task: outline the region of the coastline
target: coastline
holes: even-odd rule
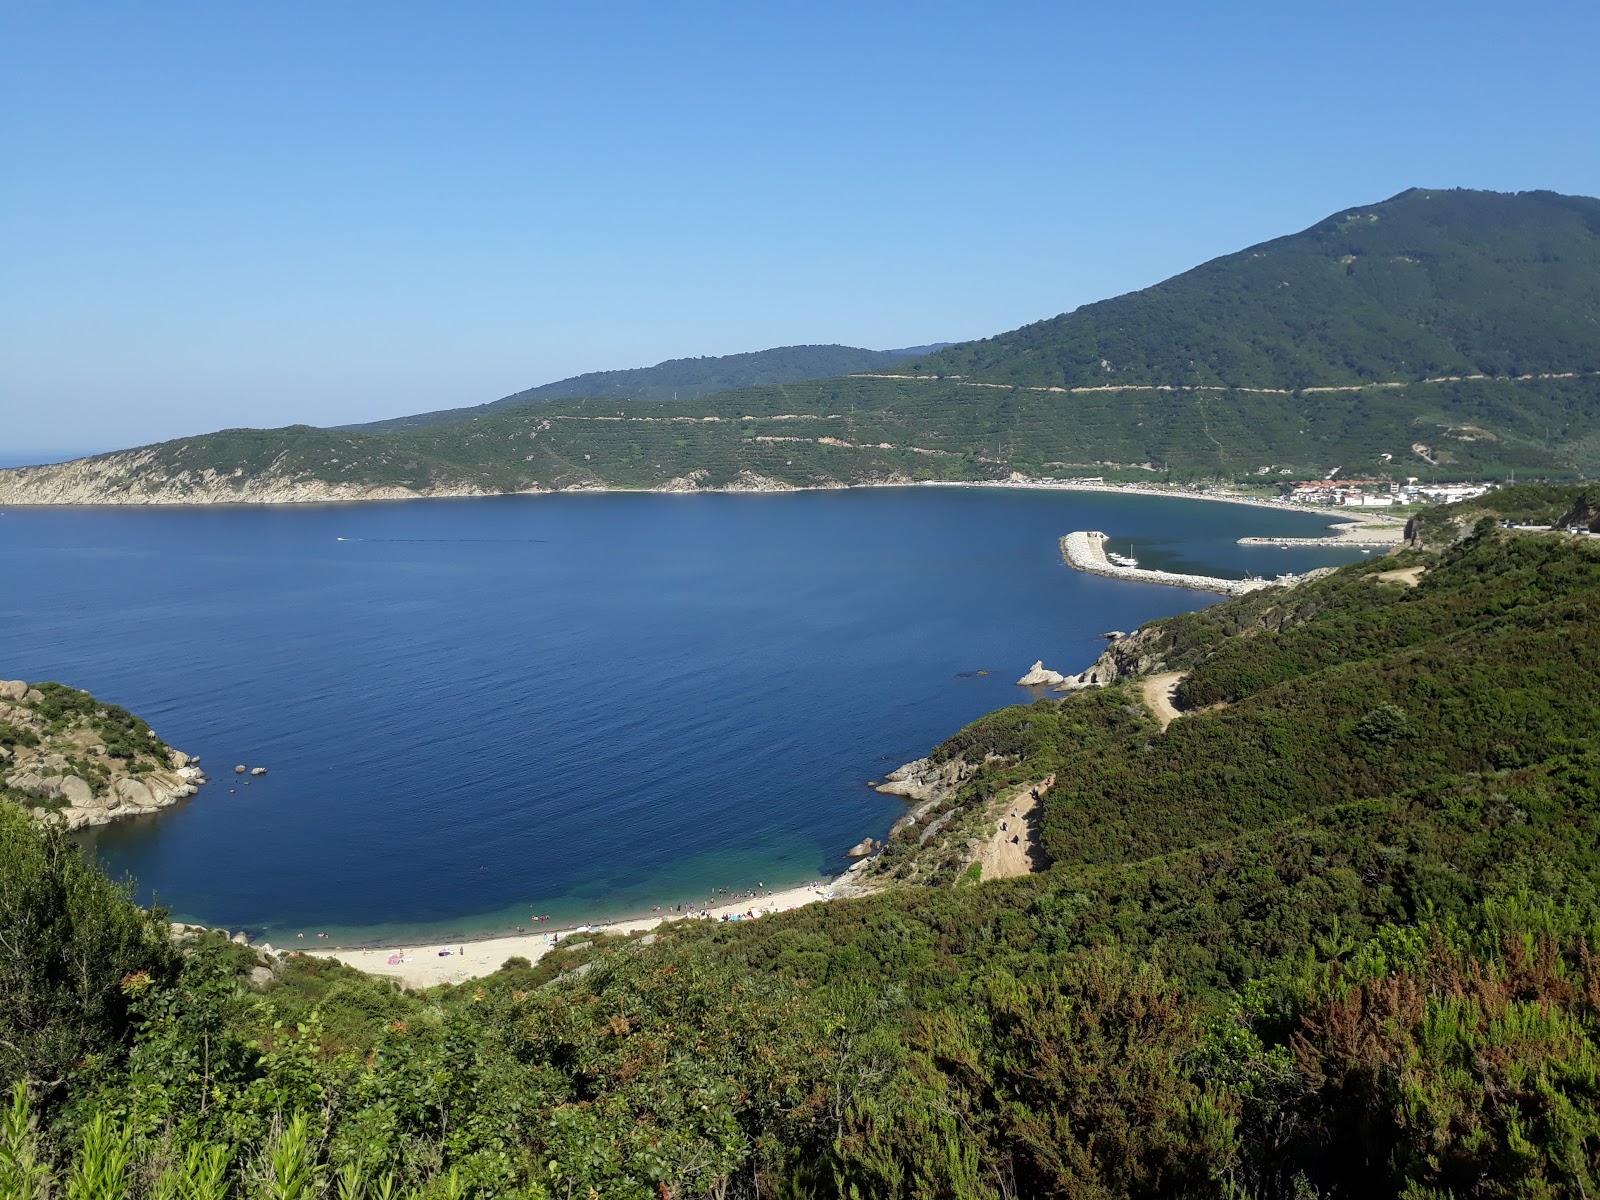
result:
[[[423,988],[456,983],[494,973],[510,957],[523,957],[533,964],[564,944],[587,943],[591,936],[646,934],[671,921],[760,919],[762,915],[867,893],[846,875],[815,881],[686,912],[653,914],[648,916],[553,929],[425,942],[389,947],[317,947],[305,944],[273,949],[280,955],[300,954],[332,960],[368,974],[398,979],[408,987]]]
[[[666,914],[648,915],[642,911],[643,906],[636,904],[612,907],[601,920],[591,920],[589,912],[569,910],[559,928],[554,921],[530,926],[534,933],[510,934],[510,922],[471,931],[439,928],[335,931],[333,941],[317,941],[313,925],[305,926],[306,940],[296,939],[291,925],[288,933],[276,929],[269,939],[276,943],[280,953],[297,951],[339,959],[363,969],[404,978],[407,973],[392,969],[386,960],[395,947],[421,947],[427,957],[437,960],[427,965],[439,969],[418,974],[431,978],[443,969],[442,981],[455,970],[465,977],[496,969],[507,956],[524,956],[533,961],[553,947],[544,937],[578,928],[623,933],[648,930],[670,917]],[[863,487],[980,487],[1025,491],[1077,491],[1114,494],[1120,493],[1182,499],[1204,499],[1216,502],[1242,504],[1308,514],[1319,511],[1304,506],[1240,495],[1170,489],[1143,484],[1096,484],[1065,481],[1015,478],[1004,480],[903,482],[857,485]],[[442,946],[467,947],[464,967],[456,955],[439,959],[436,951]],[[575,489],[606,494],[634,493],[639,489]],[[712,908],[715,913],[744,911],[738,902]],[[800,886],[802,890],[819,887],[829,893],[838,880]],[[420,956],[412,953],[413,963],[400,965],[415,969]],[[474,953],[472,946],[490,948]],[[762,896],[762,907],[769,907],[766,896]],[[793,906],[787,901],[772,908]],[[739,494],[737,488],[723,491]],[[781,874],[774,883],[783,881]]]
[[[1170,487],[1141,483],[1094,483],[1013,475],[1005,479],[927,480],[893,477],[882,481],[796,485],[766,479],[767,486],[684,487],[671,484],[648,488],[615,487],[606,485],[491,491],[469,486],[421,491],[397,488],[375,488],[362,495],[307,495],[293,487],[277,497],[201,497],[156,499],[130,496],[122,499],[69,500],[40,502],[10,501],[7,506],[22,509],[65,508],[186,508],[265,507],[389,503],[413,501],[583,495],[782,495],[787,493],[921,487],[1084,492],[1228,503],[1312,515],[1349,516],[1340,508],[1296,503],[1278,498],[1262,498],[1227,492],[1195,491],[1179,486]],[[1405,524],[1404,519],[1381,514],[1362,514],[1363,522]],[[0,473],[37,469],[33,467],[1,468]]]

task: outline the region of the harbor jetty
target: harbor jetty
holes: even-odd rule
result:
[[[1403,542],[1405,523],[1389,520],[1382,523],[1368,522],[1349,522],[1333,525],[1334,532],[1325,536],[1305,538],[1297,537],[1268,537],[1250,536],[1237,539],[1237,544],[1244,546],[1260,546],[1284,548],[1295,547],[1324,547],[1392,549]]]
[[[1060,547],[1063,558],[1070,566],[1093,574],[1136,582],[1164,584],[1198,590],[1213,591],[1232,596],[1242,595],[1265,587],[1278,586],[1274,582],[1257,578],[1240,580],[1168,572],[1114,564],[1107,558],[1105,547],[1108,538],[1105,533],[1096,531],[1075,531],[1060,538]]]

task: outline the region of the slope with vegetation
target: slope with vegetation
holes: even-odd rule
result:
[[[469,420],[415,427],[422,417],[381,424],[391,432],[316,429],[232,430],[59,465],[0,472],[0,503],[289,501],[473,494],[579,488],[760,489],[1031,475],[1187,480],[1299,475],[1476,478],[1516,473],[1560,481],[1600,473],[1600,200],[1551,194],[1417,191],[1333,216],[1308,230],[1216,260],[1166,282],[999,336],[838,378],[759,384],[671,402],[666,381],[643,388],[609,375],[587,386],[603,395],[548,403],[494,403]],[[699,359],[689,374],[714,386]]]
[[[841,376],[864,372],[894,370],[901,361],[943,348],[939,345],[879,351],[836,345],[802,345],[732,355],[665,360],[652,367],[588,373],[523,390],[484,405],[431,412],[336,428],[344,432],[386,433],[454,423],[490,415],[508,407],[567,399],[598,398],[633,400],[688,400],[714,393],[755,386]]]
[[[913,825],[893,837],[878,870],[920,883],[737,925],[668,925],[654,941],[611,939],[420,995],[315,959],[289,957],[266,985],[245,984],[252,951],[203,938],[181,952],[47,831],[0,813],[0,854],[20,865],[0,894],[0,928],[27,928],[28,952],[0,938],[0,1073],[21,1085],[14,1117],[0,1124],[0,1186],[9,1195],[104,1194],[82,1181],[129,1179],[139,1195],[1085,1197],[1549,1197],[1594,1194],[1600,1175],[1600,723],[1600,541],[1566,535],[1515,533],[1482,516],[1458,539],[1151,624],[1140,635],[1150,662],[1185,673],[1176,698],[1185,715],[1162,730],[1131,681],[990,714],[934,750],[934,760],[967,764],[951,810],[975,811],[1020,782],[1056,776],[1041,806],[1049,869],[1020,879],[973,883],[965,830],[922,842]],[[1423,567],[1414,588],[1393,573]]]
[[[1142,384],[1295,389],[1460,376],[1514,377],[1600,371],[1600,200],[1539,191],[1511,194],[1461,190],[1410,189],[1384,202],[1339,212],[1309,228],[1211,261],[1153,287],[1090,305],[994,338],[961,344],[904,365],[907,373],[954,375],[997,382],[1063,386]]]

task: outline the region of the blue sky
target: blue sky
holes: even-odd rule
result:
[[[987,335],[1153,282],[1206,259],[1417,185],[1600,193],[1599,6],[1592,3],[916,3],[414,3],[401,0],[122,3],[4,0],[0,23],[0,454],[112,448],[228,426],[344,422],[477,402],[582,371],[811,341],[885,347]]]

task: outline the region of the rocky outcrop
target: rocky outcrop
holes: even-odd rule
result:
[[[1162,655],[1165,632],[1158,627],[1146,627],[1126,636],[1111,639],[1106,649],[1092,665],[1083,671],[1062,681],[1057,690],[1068,691],[1107,685],[1122,679],[1160,672],[1165,665]]]
[[[75,776],[64,777],[54,791],[48,786],[53,780],[45,779],[46,786],[32,793],[42,799],[59,799],[61,807],[54,809],[40,807],[33,809],[36,817],[75,829],[106,824],[119,819],[155,813],[197,793],[205,778],[197,766],[170,771],[152,771],[138,777],[120,776],[100,791],[94,791],[88,782]],[[29,789],[15,786],[12,777],[7,777],[6,784],[26,794]]]
[[[711,484],[710,472],[703,468],[697,468],[672,479],[652,490],[667,493],[687,493],[703,491],[742,493],[763,493],[798,491],[795,485],[747,470],[742,470],[727,484],[719,486]]]
[[[945,800],[941,796],[919,803],[911,811],[894,822],[891,827],[890,832],[891,838],[902,830],[914,826]]]
[[[706,487],[710,473],[703,468],[697,468],[682,476],[674,477],[655,490],[666,493],[687,493],[701,490]]]
[[[1017,681],[1018,686],[1030,687],[1035,686],[1054,686],[1066,682],[1067,677],[1057,672],[1044,668],[1042,660],[1037,660],[1027,673]]]
[[[0,725],[10,733],[11,747],[1,755],[0,795],[27,806],[36,818],[73,829],[104,824],[114,820],[156,812],[194,794],[206,780],[196,758],[166,747],[145,724],[118,709],[100,705],[84,693],[54,686],[54,705],[43,707],[44,693],[20,681],[0,681]]]
[[[739,493],[767,493],[796,491],[796,487],[791,484],[747,470],[741,470],[724,490]]]
[[[894,795],[918,802],[947,800],[953,797],[961,786],[973,773],[975,768],[957,757],[940,763],[924,758],[906,764],[887,774],[884,782],[876,787],[877,792]]]

